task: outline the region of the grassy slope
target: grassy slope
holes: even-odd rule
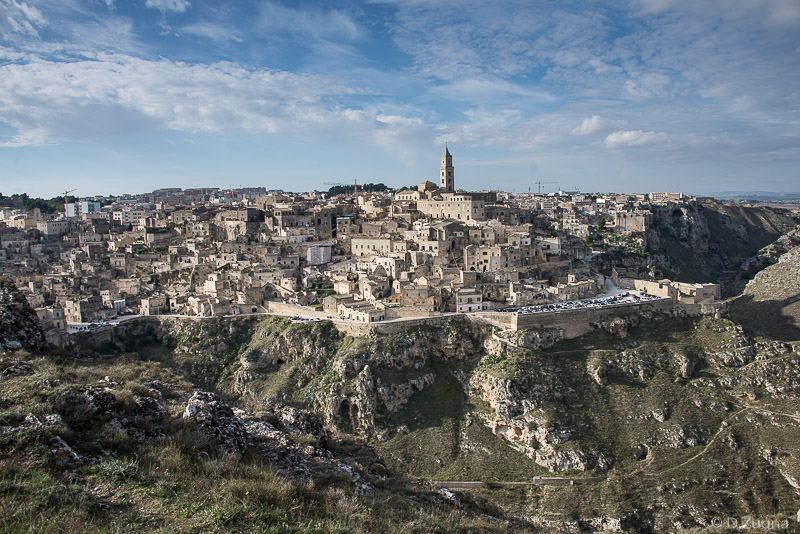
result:
[[[488,404],[466,393],[462,384],[476,368],[504,378],[541,377],[564,387],[540,409],[554,424],[574,427],[578,432],[563,448],[587,448],[611,453],[616,460],[603,483],[569,486],[540,486],[524,489],[482,489],[473,493],[520,513],[563,520],[601,516],[622,517],[637,509],[661,522],[685,510],[776,517],[800,506],[799,498],[775,466],[798,478],[797,424],[774,412],[795,413],[796,393],[773,395],[764,387],[757,388],[755,401],[744,398],[753,388],[741,385],[719,386],[719,380],[767,375],[771,365],[797,364],[797,353],[754,362],[740,369],[719,367],[711,360],[699,366],[691,380],[677,380],[668,364],[654,364],[652,376],[644,380],[617,375],[606,388],[596,384],[586,371],[587,364],[617,357],[624,350],[655,358],[661,354],[709,355],[737,342],[733,324],[727,320],[670,318],[643,322],[623,340],[598,331],[539,352],[520,351],[509,357],[486,357],[477,353],[462,359],[429,358],[421,367],[398,370],[378,363],[379,357],[408,345],[409,340],[399,336],[352,339],[331,335],[324,324],[294,325],[270,318],[252,326],[259,335],[249,337],[230,327],[220,339],[189,330],[176,344],[191,351],[176,350],[169,342],[140,347],[141,353],[192,374],[211,365],[220,385],[230,393],[239,355],[251,347],[263,348],[288,331],[329,343],[327,355],[316,360],[310,355],[260,370],[251,386],[260,398],[284,392],[293,403],[303,405],[315,391],[337,385],[331,362],[343,358],[364,358],[384,384],[407,382],[408,378],[433,371],[438,378],[395,413],[376,416],[377,432],[370,441],[391,468],[410,475],[439,480],[523,481],[551,474],[484,427],[481,417],[492,414]],[[124,464],[82,472],[72,512],[79,522],[97,521],[98,529],[129,523],[144,530],[161,521],[166,530],[246,528],[265,524],[264,513],[285,529],[362,530],[413,528],[428,521],[449,521],[433,508],[408,503],[402,487],[387,488],[377,500],[401,499],[403,514],[388,514],[381,503],[354,502],[360,513],[341,513],[343,496],[329,496],[323,489],[292,486],[273,495],[276,477],[251,464],[227,465],[223,459],[198,460],[197,451],[176,432],[149,448],[120,452]],[[37,458],[29,446],[3,446],[4,494],[18,511],[11,515],[24,526],[37,514],[52,519],[54,512],[33,497],[44,491],[38,480],[58,473]],[[37,364],[37,380],[43,372],[57,374],[62,381],[86,382],[124,371],[158,377],[167,372],[159,362],[142,362],[133,356],[105,364],[74,363],[59,370],[43,360]],[[36,399],[47,413],[49,401],[20,386],[34,377],[19,377],[1,384],[11,403],[2,409],[18,418],[33,408],[19,399]],[[638,444],[681,428],[688,429],[700,444],[680,449],[655,444],[647,458],[638,461],[633,454]],[[175,482],[175,470],[158,452],[194,468],[180,486],[153,496],[154,487]],[[210,479],[218,487],[244,488],[263,484],[261,501],[254,504],[233,490],[213,493],[203,480]],[[115,514],[95,510],[93,488],[99,485],[108,496]],[[670,415],[663,424],[647,416],[667,401]],[[454,530],[474,528],[476,520],[459,516],[451,522]],[[280,510],[293,509],[298,498],[300,516],[280,516]],[[774,450],[778,462],[767,463],[763,450]],[[730,432],[736,436],[738,450],[732,450],[727,441]],[[234,514],[229,519],[212,511],[224,509]],[[168,379],[189,388],[187,382],[174,375]],[[130,475],[108,475],[121,469],[135,473]],[[257,405],[258,399],[242,398],[242,403]],[[312,363],[318,366],[312,373],[303,369]],[[185,502],[197,502],[195,511]],[[123,366],[114,371],[102,366]]]
[[[28,360],[36,371],[31,375],[6,378],[0,381],[0,500],[3,512],[0,524],[6,532],[217,532],[240,531],[286,532],[461,532],[499,530],[499,524],[465,514],[434,499],[430,493],[404,484],[401,480],[387,479],[383,488],[365,499],[354,496],[346,483],[301,483],[281,476],[256,460],[218,457],[179,419],[184,404],[163,399],[170,411],[166,421],[158,424],[164,436],[141,441],[88,416],[81,394],[86,386],[103,385],[104,376],[114,377],[110,388],[117,398],[116,412],[135,417],[134,400],[154,393],[143,382],[156,379],[171,385],[176,396],[191,392],[192,384],[155,362],[141,361],[136,354],[95,361],[39,357],[17,352],[14,358]],[[80,455],[95,456],[105,449],[114,454],[95,463],[69,464],[58,460],[51,452],[53,438],[60,435]],[[63,422],[45,429],[35,429],[22,423],[27,414],[61,416]]]
[[[749,387],[718,387],[713,381],[766,371],[768,362],[797,361],[797,355],[788,355],[734,370],[703,362],[703,356],[724,350],[737,341],[730,320],[664,318],[641,323],[623,340],[598,331],[539,352],[521,351],[509,357],[473,356],[456,360],[433,357],[420,368],[393,369],[370,363],[374,374],[387,383],[400,383],[430,371],[437,375],[435,383],[415,395],[396,413],[376,417],[377,434],[369,441],[392,468],[411,475],[438,480],[521,481],[552,474],[490,432],[480,417],[492,415],[488,404],[466,393],[458,377],[467,377],[476,369],[507,378],[531,376],[554,377],[565,387],[539,411],[557,425],[576,427],[576,437],[562,447],[608,451],[616,460],[604,483],[570,486],[539,486],[528,489],[480,490],[476,494],[504,504],[516,512],[562,519],[603,515],[619,517],[638,509],[649,510],[659,517],[656,501],[670,502],[672,507],[691,506],[729,513],[785,514],[800,504],[795,491],[762,457],[761,450],[774,448],[787,456],[789,465],[798,465],[789,443],[798,438],[797,426],[786,418],[773,422],[768,409],[793,412],[794,393],[782,400],[762,390],[760,399],[745,407],[741,396],[751,392]],[[586,371],[587,363],[615,357],[625,349],[653,359],[653,373],[645,380],[616,376],[607,387],[598,386]],[[377,344],[382,351],[393,351],[393,340],[346,339],[338,341],[335,357],[370,358]],[[656,444],[646,460],[635,459],[635,447],[655,436],[663,438],[682,429],[698,439],[699,445],[677,449]],[[684,355],[701,361],[691,380],[675,380],[675,370],[657,358],[662,355]],[[286,391],[291,391],[294,363],[279,365],[265,373]],[[647,416],[664,407],[665,401],[670,412],[665,423]],[[737,437],[739,449],[734,451],[725,443],[729,432]],[[697,403],[728,405],[728,409],[698,408]],[[724,421],[730,431],[719,432]],[[405,425],[409,431],[396,431]]]

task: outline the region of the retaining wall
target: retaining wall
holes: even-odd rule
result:
[[[551,328],[563,330],[565,337],[570,338],[579,336],[592,330],[593,324],[617,317],[645,312],[666,312],[672,310],[673,306],[672,299],[666,298],[646,302],[605,306],[598,308],[586,308],[527,314],[513,313],[512,328],[516,330],[536,328]]]

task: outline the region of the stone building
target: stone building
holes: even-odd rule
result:
[[[454,169],[451,155],[446,145],[444,154],[442,155],[440,171],[440,190],[447,193],[451,193],[455,192],[454,179]]]

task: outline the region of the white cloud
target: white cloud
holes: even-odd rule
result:
[[[104,54],[95,59],[67,62],[38,60],[0,66],[0,120],[16,128],[17,135],[5,142],[5,146],[24,146],[94,138],[117,134],[166,128],[178,131],[232,134],[284,133],[289,135],[330,134],[370,140],[379,145],[410,130],[420,135],[421,120],[380,111],[343,107],[337,103],[337,98],[358,92],[332,78],[269,70],[248,70],[236,64],[223,62],[207,65],[194,65],[166,60],[150,61],[119,54]]]
[[[587,135],[597,133],[606,128],[606,121],[598,115],[594,115],[583,120],[580,125],[573,129],[571,133],[573,135]]]
[[[233,28],[213,23],[200,22],[188,25],[181,28],[181,32],[204,37],[214,41],[228,41],[243,42],[243,39],[237,36]]]
[[[615,149],[620,148],[638,147],[659,144],[666,144],[669,140],[669,136],[663,132],[645,132],[641,130],[630,130],[626,131],[616,131],[609,134],[604,140],[603,145],[607,148]]]
[[[348,13],[338,10],[331,10],[327,12],[316,10],[303,10],[287,8],[275,2],[265,1],[259,7],[260,15],[259,26],[264,30],[276,33],[290,33],[300,34],[318,39],[342,39],[351,41],[362,38],[364,32]]]
[[[163,12],[169,11],[176,12],[185,12],[187,8],[192,4],[187,0],[146,0],[146,6],[148,7],[157,9]]]
[[[0,34],[6,33],[9,28],[14,33],[31,36],[38,36],[37,27],[45,26],[47,23],[41,11],[37,8],[24,2],[19,2],[16,0],[4,0],[0,2]]]
[[[38,25],[44,25],[46,22],[40,10],[33,6],[30,6],[24,2],[18,2],[15,0],[9,0],[9,5],[13,8],[17,9],[20,12],[30,21]]]

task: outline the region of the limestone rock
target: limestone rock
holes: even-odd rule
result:
[[[234,415],[233,410],[212,393],[197,391],[189,400],[183,415],[183,419],[196,422],[220,453],[227,453],[237,456],[241,456],[247,444],[246,431],[242,421]]]
[[[0,379],[5,379],[18,376],[32,375],[35,371],[31,365],[23,361],[12,361],[0,374]]]
[[[24,349],[34,351],[43,350],[46,346],[46,341],[36,314],[27,301],[10,281],[0,278],[0,349],[13,350]]]

